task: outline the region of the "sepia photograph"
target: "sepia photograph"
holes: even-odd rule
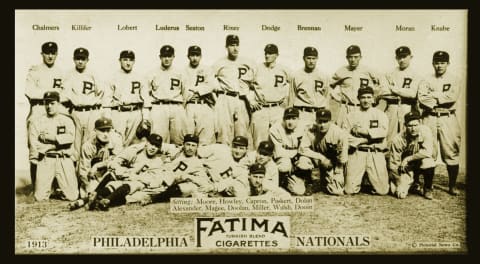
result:
[[[15,206],[15,254],[326,254],[468,254],[470,249],[467,244],[467,99],[468,9],[369,9],[205,10],[122,10],[16,9],[15,14]]]

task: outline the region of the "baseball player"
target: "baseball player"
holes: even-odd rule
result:
[[[331,95],[332,98],[341,104],[336,121],[337,125],[341,126],[347,114],[358,109],[359,102],[357,98],[357,92],[359,88],[363,88],[369,86],[375,89],[379,84],[379,79],[376,74],[367,67],[360,64],[361,59],[362,57],[360,47],[356,45],[350,45],[346,51],[346,58],[349,64],[340,68],[335,72],[330,83],[330,87],[333,89]]]
[[[279,173],[278,168],[275,162],[273,161],[274,147],[273,143],[266,141],[261,141],[256,151],[251,151],[246,154],[238,163],[246,169],[249,169],[253,164],[258,163],[265,166],[267,171],[266,172],[264,186],[279,187]]]
[[[194,134],[198,135],[200,145],[212,144],[216,142],[215,129],[215,113],[213,108],[214,106],[215,98],[213,91],[218,84],[218,83],[211,72],[210,69],[200,64],[202,56],[201,48],[197,46],[190,46],[188,49],[188,54],[189,64],[185,71],[184,80],[186,103],[186,111],[188,119],[190,123],[190,127],[194,127]]]
[[[63,92],[63,88],[62,84],[63,74],[62,70],[55,64],[58,52],[58,45],[54,42],[46,42],[41,47],[41,53],[43,61],[42,64],[32,66],[29,70],[26,79],[25,95],[29,101],[30,107],[30,111],[27,118],[27,134],[30,134],[30,122],[37,119],[45,114],[45,107],[43,97],[45,92],[50,91],[56,91],[61,95]],[[30,174],[33,186],[35,185],[36,165],[34,164],[30,164]],[[59,105],[59,111],[66,114],[68,111]],[[33,151],[32,146],[30,141],[28,141],[29,152]],[[62,97],[61,99],[62,103],[64,100]]]
[[[354,194],[360,191],[362,180],[365,173],[367,174],[369,182],[373,188],[372,192],[381,195],[387,194],[389,190],[389,185],[385,154],[387,147],[385,138],[387,134],[389,120],[384,112],[373,107],[374,100],[374,90],[369,86],[358,89],[358,98],[360,105],[359,111],[350,112],[347,116],[342,128],[347,130],[350,135],[349,144],[354,150],[349,155],[346,168],[345,187],[344,191],[348,194]]]
[[[217,96],[217,101],[215,106],[215,110],[217,118],[217,143],[230,144],[235,136],[248,136],[249,126],[249,115],[246,104],[246,96],[250,88],[253,84],[254,72],[252,68],[253,63],[246,59],[239,56],[239,37],[236,35],[228,35],[226,38],[226,47],[228,54],[226,58],[222,58],[214,64],[213,69],[215,76],[219,82],[219,87],[216,92]]]
[[[382,82],[381,90],[379,99],[383,99],[387,104],[385,111],[389,120],[389,127],[387,135],[387,141],[388,143],[405,128],[403,123],[405,114],[414,111],[418,111],[417,100],[417,95],[418,85],[420,81],[420,76],[415,73],[410,66],[410,62],[413,56],[412,56],[410,48],[406,46],[401,46],[395,50],[396,58],[398,65],[395,70],[385,76],[386,80]]]
[[[329,90],[328,79],[326,75],[318,70],[316,66],[318,59],[318,52],[316,48],[312,47],[305,47],[303,58],[305,67],[299,71],[294,75],[289,100],[289,106],[292,106],[300,110],[300,121],[305,125],[313,124],[315,121],[315,112],[321,108],[329,108]]]
[[[416,112],[409,112],[404,117],[405,131],[399,134],[394,137],[390,146],[390,157],[388,162],[388,166],[391,178],[390,187],[392,193],[397,197],[402,199],[406,197],[411,186],[413,191],[418,193],[420,185],[419,180],[420,175],[424,175],[424,183],[423,194],[426,199],[433,199],[433,181],[435,166],[435,161],[433,158],[433,138],[430,129],[426,126],[420,124],[421,118],[420,114]]]
[[[183,136],[189,133],[193,133],[193,128],[189,127],[186,112],[184,107],[185,99],[185,89],[182,71],[176,69],[172,64],[175,57],[173,47],[169,45],[163,45],[160,50],[160,55],[161,65],[160,69],[155,70],[149,79],[149,90],[148,92],[151,96],[151,109],[150,116],[152,123],[152,132],[161,135],[165,142],[174,144],[179,146],[183,144]]]
[[[434,148],[433,157],[436,161],[438,154],[438,146],[440,146],[441,159],[446,163],[449,179],[449,193],[452,195],[457,195],[456,184],[459,168],[459,152],[461,139],[460,128],[456,115],[456,102],[462,89],[459,79],[447,71],[449,64],[449,54],[444,51],[436,51],[433,55],[433,66],[435,73],[420,83],[418,93],[418,99],[421,105],[424,109],[423,118],[423,124],[428,126],[431,130],[434,138]]]
[[[149,111],[145,108],[150,108],[150,102],[148,93],[148,89],[144,84],[143,76],[134,70],[135,58],[135,53],[130,50],[122,50],[119,57],[120,69],[115,72],[110,84],[110,89],[107,89],[107,95],[104,101],[104,107],[111,110],[111,116],[114,128],[122,134],[124,146],[128,146],[134,143],[136,130],[143,120],[148,120],[148,115]]]
[[[64,198],[71,201],[76,200],[79,194],[77,178],[75,172],[74,163],[72,158],[73,152],[73,143],[75,135],[75,126],[73,120],[69,116],[59,113],[60,99],[60,94],[55,91],[47,91],[43,96],[46,114],[39,117],[31,122],[29,134],[29,139],[31,143],[30,162],[37,165],[36,178],[34,189],[34,196],[37,201],[41,201],[48,200],[50,196],[53,182],[56,181],[63,194]]]
[[[283,66],[276,62],[279,55],[278,47],[274,44],[268,44],[265,48],[265,62],[257,67],[254,76],[255,84],[253,89],[249,91],[248,95],[250,104],[250,108],[252,112],[250,128],[253,139],[254,148],[258,147],[259,142],[268,140],[268,129],[277,122],[281,122],[284,109],[283,105],[286,105],[290,87],[290,80],[289,71]]]
[[[348,134],[342,129],[331,122],[331,112],[327,109],[319,109],[316,113],[316,123],[310,126],[302,137],[298,152],[300,156],[297,166],[301,170],[309,172],[305,180],[298,177],[294,177],[295,180],[290,182],[289,189],[298,195],[303,195],[302,191],[304,192],[311,188],[305,188],[305,183],[311,184],[311,170],[315,167],[320,167],[320,174],[326,181],[326,191],[331,194],[340,195],[344,195],[344,171],[348,158]],[[300,186],[295,185],[300,183]]]
[[[88,69],[87,65],[89,61],[89,51],[86,49],[81,47],[74,50],[73,59],[75,66],[75,68],[66,74],[63,84],[65,97],[71,102],[71,115],[74,121],[75,121],[76,129],[74,145],[75,152],[74,156],[76,161],[80,158],[81,147],[94,131],[94,124],[100,115],[100,109],[104,92],[98,84],[98,81],[93,73]]]
[[[290,197],[290,194],[282,188],[269,184],[266,178],[267,169],[264,165],[258,163],[252,164],[249,169],[249,196],[258,196],[281,197]]]

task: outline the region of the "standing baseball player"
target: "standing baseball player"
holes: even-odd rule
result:
[[[31,143],[30,162],[37,165],[36,178],[34,189],[34,196],[37,201],[41,201],[48,200],[50,196],[53,182],[56,181],[63,194],[64,198],[71,201],[76,200],[79,195],[77,178],[75,172],[74,163],[72,157],[74,151],[73,145],[75,134],[75,126],[73,120],[68,116],[59,112],[60,102],[60,94],[55,91],[50,91],[45,93],[43,97],[46,110],[46,114],[39,117],[32,121],[29,133],[29,139]]]
[[[236,35],[228,35],[226,38],[226,47],[228,54],[226,58],[222,58],[214,64],[213,69],[215,76],[219,82],[219,87],[216,93],[218,98],[215,107],[217,119],[217,142],[225,144],[230,144],[235,136],[248,136],[249,126],[249,114],[247,110],[246,100],[246,96],[253,85],[254,72],[252,68],[253,63],[246,59],[239,56],[239,37]]]
[[[137,129],[142,120],[148,120],[148,110],[150,101],[148,94],[148,89],[144,85],[143,76],[134,70],[135,58],[135,53],[130,50],[122,50],[119,57],[120,69],[115,72],[110,84],[110,89],[106,89],[108,95],[104,101],[104,107],[111,109],[111,113],[114,129],[121,133],[123,140],[123,145],[128,146],[132,144],[135,138]]]
[[[255,82],[254,89],[249,91],[248,95],[250,104],[250,108],[252,112],[250,128],[253,139],[254,148],[257,148],[259,143],[268,139],[269,128],[277,122],[281,122],[284,109],[283,105],[286,105],[290,87],[290,80],[289,71],[283,66],[276,62],[279,55],[278,47],[274,44],[268,44],[265,48],[265,62],[258,66],[256,69],[254,78]]]
[[[312,184],[311,174],[311,170],[317,167],[320,169],[320,176],[326,180],[326,191],[331,194],[340,195],[344,195],[344,171],[348,158],[348,134],[342,129],[331,122],[331,112],[327,109],[319,109],[316,113],[316,123],[312,125],[306,130],[304,135],[301,140],[299,151],[300,157],[297,165],[300,170],[308,172],[303,179],[299,177],[294,177],[295,180],[291,182],[290,190],[293,190],[295,194],[303,195],[303,193],[294,190],[311,190],[311,188],[305,188],[305,184]],[[302,184],[298,188],[296,184]]]
[[[181,71],[172,66],[175,57],[174,48],[169,45],[163,45],[160,50],[160,55],[161,65],[160,69],[156,69],[149,79],[149,88],[148,92],[151,97],[151,109],[150,116],[152,123],[152,132],[161,135],[165,142],[174,144],[179,146],[183,144],[183,136],[189,133],[193,133],[192,129],[189,125],[184,105],[186,97],[183,76]]]
[[[31,121],[36,119],[45,114],[45,102],[43,98],[45,92],[50,91],[56,91],[60,94],[64,93],[62,84],[63,74],[62,70],[55,64],[58,52],[58,45],[54,42],[46,42],[41,47],[41,53],[43,61],[42,64],[32,66],[29,70],[26,79],[25,95],[29,101],[30,107],[30,111],[27,118],[27,134],[30,134],[30,127]],[[36,165],[31,163],[30,166],[30,174],[33,187],[35,185]],[[30,156],[32,155],[33,148],[30,141],[28,141]],[[59,111],[67,113],[65,109],[59,109]]]
[[[300,121],[305,125],[313,124],[315,121],[315,113],[318,109],[325,108],[329,108],[329,88],[327,76],[318,70],[316,66],[318,59],[318,52],[316,48],[312,47],[305,47],[303,58],[305,67],[299,71],[294,75],[289,100],[289,105],[300,110]]]
[[[420,76],[415,73],[410,66],[410,62],[413,56],[412,56],[410,48],[406,46],[401,46],[395,50],[396,58],[398,65],[393,72],[385,75],[386,82],[382,82],[382,87],[379,99],[383,99],[387,104],[385,111],[389,120],[389,127],[387,137],[387,142],[390,143],[392,139],[404,129],[404,125],[403,123],[405,114],[414,111],[418,111],[417,102],[417,95],[418,85],[420,81]]]
[[[433,181],[435,166],[435,161],[433,158],[433,139],[430,128],[420,124],[421,118],[420,114],[416,112],[409,112],[404,117],[405,131],[396,135],[393,139],[389,149],[390,153],[390,157],[388,162],[388,166],[391,178],[390,188],[393,195],[401,199],[406,198],[409,189],[417,193],[421,193],[419,178],[420,174],[424,176],[423,196],[428,199],[433,199]]]
[[[94,124],[100,115],[100,109],[104,92],[98,85],[98,81],[93,73],[88,69],[87,65],[89,61],[89,51],[86,49],[81,47],[74,50],[73,59],[75,66],[75,68],[66,74],[63,85],[65,97],[71,102],[71,115],[75,123],[76,129],[74,145],[75,152],[74,157],[78,161],[80,157],[81,147],[94,131]]]
[[[213,91],[218,84],[210,70],[210,69],[200,64],[202,56],[201,48],[197,46],[189,46],[187,55],[189,63],[185,71],[184,80],[186,103],[186,111],[190,127],[194,127],[194,134],[199,136],[199,145],[212,144],[216,142],[215,129],[215,113],[214,108],[215,98]]]
[[[455,113],[457,100],[461,91],[461,84],[457,77],[447,72],[449,64],[449,54],[444,51],[436,51],[433,55],[433,66],[435,73],[424,80],[420,84],[418,92],[418,99],[421,105],[424,109],[423,118],[423,124],[428,126],[431,130],[434,138],[434,150],[433,157],[436,161],[438,154],[438,146],[440,146],[440,151],[442,160],[447,166],[449,181],[449,193],[452,195],[457,195],[456,184],[459,168],[459,154],[461,138],[460,127]]]
[[[362,56],[360,47],[356,45],[350,45],[346,51],[346,58],[349,64],[340,68],[333,75],[330,86],[333,89],[331,94],[332,98],[341,104],[336,121],[337,125],[342,126],[342,123],[348,113],[358,110],[359,102],[357,96],[357,92],[359,88],[364,88],[368,86],[374,88],[379,84],[379,79],[376,74],[371,71],[368,67],[360,64]]]
[[[389,181],[386,163],[385,152],[387,151],[386,138],[389,120],[384,112],[373,107],[374,99],[374,89],[368,86],[367,87],[358,89],[358,99],[360,103],[359,111],[350,112],[347,116],[342,128],[347,130],[350,134],[349,144],[354,150],[349,155],[346,168],[345,187],[345,193],[350,194],[354,194],[360,192],[363,177],[366,172],[369,182],[373,188],[372,192],[381,195],[387,194],[389,190]]]

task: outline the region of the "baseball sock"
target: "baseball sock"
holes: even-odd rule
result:
[[[179,187],[176,184],[169,187],[163,192],[159,194],[153,195],[151,198],[153,203],[164,202],[168,202],[171,197],[177,197],[181,196],[182,193]]]
[[[32,163],[30,163],[30,174],[31,178],[32,186],[35,186],[36,177],[37,165]]]
[[[424,190],[432,190],[433,188],[433,182],[434,172],[434,168],[430,168],[428,169],[424,169],[422,173],[424,177]]]
[[[459,165],[447,165],[447,169],[449,178],[449,188],[453,188],[456,186],[456,182],[459,170]]]
[[[110,205],[114,206],[126,204],[126,199],[125,197],[130,193],[130,187],[128,184],[124,184],[107,196],[106,199],[110,200]]]
[[[98,196],[101,200],[101,198],[105,198],[111,194],[112,192],[109,188],[105,187],[97,191],[97,198]]]

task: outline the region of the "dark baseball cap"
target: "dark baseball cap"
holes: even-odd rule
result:
[[[284,111],[284,117],[283,115],[284,119],[285,119],[289,117],[299,117],[299,110],[297,108],[291,107],[290,108],[286,108]]]
[[[267,54],[279,54],[278,47],[274,44],[267,44],[265,47],[264,52]]]
[[[135,53],[133,51],[129,50],[124,50],[122,51],[121,51],[120,55],[120,59],[124,58],[128,58],[134,60],[135,60]]]
[[[259,154],[268,156],[272,155],[274,150],[274,146],[272,142],[268,141],[261,141],[258,147],[258,152]]]
[[[239,45],[239,37],[236,35],[227,35],[226,40],[226,46],[232,45],[235,44]]]
[[[449,62],[449,54],[447,52],[443,51],[436,51],[433,55],[433,62]]]
[[[404,119],[406,125],[407,124],[411,121],[414,120],[420,120],[421,118],[420,114],[418,112],[414,111],[412,112],[410,112],[404,115]]]
[[[331,111],[327,109],[320,109],[316,111],[316,120],[319,121],[330,121],[331,119]]]
[[[201,49],[199,46],[193,45],[195,46],[190,46],[188,49],[188,56],[195,55],[200,55],[202,54]]]
[[[250,173],[253,174],[264,174],[266,173],[266,169],[264,165],[256,163],[252,165],[251,165],[249,169]]]
[[[313,56],[318,57],[318,52],[316,48],[312,47],[307,47],[305,48],[304,49],[304,55],[302,56],[306,57],[309,56]]]
[[[359,97],[364,94],[371,94],[373,95],[374,93],[373,88],[369,86],[365,87],[362,87],[358,89],[358,97]]]
[[[405,46],[400,46],[402,47],[397,48],[395,51],[396,56],[399,57],[404,57],[410,55],[411,55],[411,49],[410,51],[409,47]]]
[[[60,101],[60,96],[58,92],[54,91],[49,91],[44,93],[43,99],[48,102],[49,101]]]
[[[158,146],[156,147],[160,148],[162,144],[162,140],[163,140],[161,136],[157,134],[153,133],[154,134],[150,134],[147,138],[148,142],[149,142],[153,145]]]
[[[246,137],[242,136],[235,136],[232,142],[233,147],[234,146],[243,146],[247,147],[248,145],[248,139]]]
[[[89,51],[86,49],[81,47],[74,50],[74,56],[73,54],[74,59],[87,59],[89,56]]]
[[[56,43],[54,42],[47,42],[43,44],[41,48],[42,52],[42,53],[47,54],[53,54],[57,53],[58,49],[58,47]]]
[[[199,142],[199,137],[195,135],[192,134],[188,134],[184,136],[184,143],[189,142],[193,142],[198,144]]]
[[[174,55],[174,48],[172,46],[168,45],[165,45],[161,47],[160,52],[160,56],[163,57],[169,57]]]
[[[356,45],[352,45],[348,47],[346,51],[347,56],[349,55],[361,53],[360,47]]]
[[[100,117],[102,118],[97,119],[95,123],[95,129],[100,129],[111,128],[113,127],[112,120],[110,118],[104,117]]]

